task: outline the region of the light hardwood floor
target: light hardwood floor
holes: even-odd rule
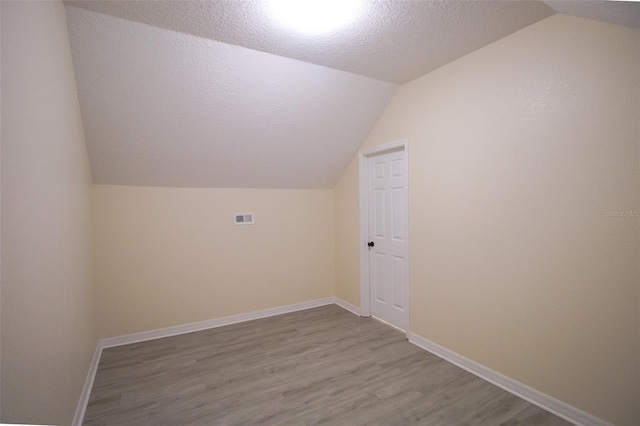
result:
[[[411,424],[436,425],[569,425],[569,423],[407,342],[403,333],[374,319],[360,318],[335,305],[322,307],[193,333],[107,349],[103,351],[84,420],[84,425],[248,425],[255,424],[400,425]]]

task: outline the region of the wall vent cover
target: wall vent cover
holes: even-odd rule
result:
[[[235,225],[249,225],[254,224],[254,217],[253,213],[236,213],[234,216],[234,221]]]

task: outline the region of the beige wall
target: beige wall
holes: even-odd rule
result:
[[[410,143],[411,263],[411,331],[550,395],[618,425],[639,423],[640,349],[639,224],[638,217],[606,217],[606,210],[639,210],[640,32],[558,14],[403,86],[364,144],[369,147],[407,137]],[[89,197],[90,182],[62,3],[2,2],[2,208],[1,369],[2,421],[69,423],[95,346],[91,253],[96,250],[97,313],[100,338],[194,322],[336,295],[359,306],[358,163],[353,160],[334,190],[202,189],[93,186],[94,246],[91,242]],[[255,212],[255,226],[233,226],[233,212]]]
[[[99,309],[99,328],[101,337],[114,336],[211,319],[334,296],[333,219],[333,190],[233,189],[161,188],[95,185],[94,190],[94,217]],[[235,226],[232,221],[235,212],[254,212],[255,225]]]
[[[335,262],[336,276],[335,295],[340,298],[356,306],[360,306],[360,294],[359,287],[360,273],[359,240],[360,228],[358,220],[359,214],[359,202],[358,161],[356,157],[349,165],[334,189],[335,203]]]
[[[410,146],[411,330],[421,336],[591,414],[620,425],[640,424],[639,256],[638,217],[606,217],[606,210],[639,210],[638,183],[639,175],[640,31],[562,15],[552,16],[403,86],[366,140],[364,148],[407,137]],[[359,306],[357,172],[355,158],[336,188],[336,250],[344,260],[337,263],[336,294]]]
[[[70,424],[96,343],[93,313],[92,254],[90,200],[91,182],[81,123],[64,11],[62,2],[8,2],[2,1],[2,61],[2,168],[1,310],[2,364],[2,422]]]

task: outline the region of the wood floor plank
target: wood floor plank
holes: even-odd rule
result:
[[[514,425],[565,426],[569,423],[407,342],[403,333],[374,319],[361,318],[333,305],[187,334],[105,349],[98,368],[84,420],[84,425],[273,425],[280,424],[365,425]]]

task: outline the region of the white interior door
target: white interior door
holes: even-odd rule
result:
[[[407,180],[404,157],[405,150],[393,152],[369,157],[367,170],[368,176],[369,250],[369,280],[372,315],[404,330],[408,328],[408,267]]]

